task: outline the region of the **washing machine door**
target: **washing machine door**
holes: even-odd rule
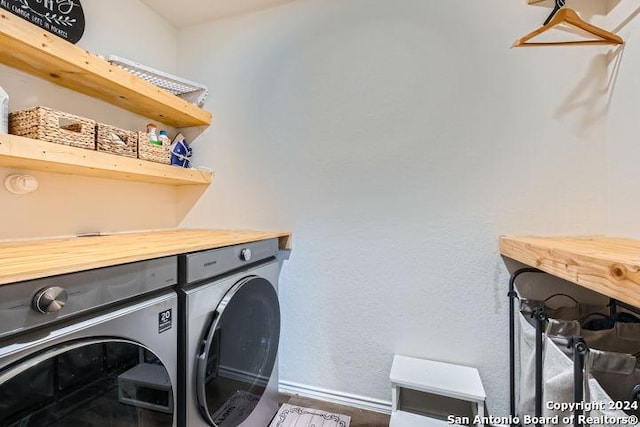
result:
[[[171,427],[173,422],[173,395],[168,372],[157,357],[153,353],[136,342],[114,338],[89,338],[65,342],[28,356],[0,369],[0,425],[7,427],[58,427],[81,426],[85,427],[153,425],[159,427]]]
[[[244,279],[234,285],[226,294],[215,310],[210,326],[204,335],[197,361],[196,377],[196,387],[199,405],[203,416],[212,426],[225,427],[234,427],[242,423],[251,413],[264,393],[276,362],[280,331],[280,311],[276,290],[270,282],[263,278],[252,276]]]

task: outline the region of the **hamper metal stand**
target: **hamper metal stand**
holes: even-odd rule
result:
[[[578,336],[573,336],[568,343],[568,348],[573,348],[574,376],[574,403],[582,402],[584,397],[584,359],[589,350],[587,345],[582,337]],[[577,426],[583,425],[577,421],[584,412],[579,405],[576,405],[576,409],[574,411],[574,425]]]
[[[542,399],[543,391],[542,385],[543,379],[543,374],[542,370],[543,364],[543,352],[544,338],[543,331],[548,318],[543,308],[537,308],[533,311],[532,316],[535,320],[536,337],[535,342],[536,343],[535,350],[535,417],[539,419],[542,415],[543,405]],[[536,422],[536,426],[540,427],[542,425]]]
[[[509,283],[509,290],[508,294],[509,302],[509,341],[510,371],[510,414],[513,420],[516,416],[515,378],[515,302],[518,296],[515,290],[515,280],[521,275],[527,273],[545,273],[539,269],[527,267],[517,270],[511,275]],[[538,396],[537,390],[538,390],[536,381],[536,396]],[[515,427],[516,425],[512,423],[510,427]]]
[[[515,280],[524,273],[545,273],[538,269],[529,267],[516,270],[510,277],[508,296],[509,300],[510,362],[510,410],[512,419],[516,417],[515,381],[515,301],[519,298],[515,289]],[[535,342],[535,405],[534,415],[538,420],[542,417],[543,407],[543,373],[542,368],[543,362],[544,328],[548,319],[543,308],[536,308],[531,315],[535,320],[536,337]],[[584,360],[589,349],[583,338],[579,336],[573,336],[569,342],[569,348],[573,348],[574,364],[574,403],[578,404],[584,400]],[[574,414],[574,426],[581,427],[579,415],[583,414],[583,410],[575,409]],[[619,302],[612,300],[612,309],[615,310],[615,304],[623,306]],[[536,427],[541,427],[540,423],[536,423]],[[631,309],[624,304],[624,308]],[[577,409],[581,405],[576,405]],[[517,426],[512,423],[512,427]]]

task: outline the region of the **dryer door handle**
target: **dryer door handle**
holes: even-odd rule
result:
[[[215,337],[216,331],[220,329],[220,321],[226,307],[240,289],[247,283],[256,278],[256,276],[248,276],[236,284],[230,289],[226,293],[216,308],[214,315],[214,319],[208,332],[200,347],[200,351],[197,358],[196,384],[196,388],[198,404],[203,415],[211,425],[216,425],[206,405],[206,399],[207,371],[209,354],[212,350],[213,344]]]

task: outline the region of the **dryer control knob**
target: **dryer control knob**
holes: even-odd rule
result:
[[[251,259],[252,254],[250,249],[248,248],[244,248],[246,249],[242,249],[240,253],[240,259],[244,261],[250,261]]]
[[[32,302],[34,310],[44,314],[59,312],[66,304],[68,297],[66,290],[60,287],[53,286],[42,289],[36,293]]]

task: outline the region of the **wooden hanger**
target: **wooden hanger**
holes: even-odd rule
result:
[[[561,8],[554,14],[550,20],[541,27],[515,41],[512,46],[513,47],[545,46],[574,44],[579,45],[617,45],[625,42],[617,35],[591,24],[581,19],[573,9],[565,8]],[[527,41],[552,28],[561,24],[568,24],[594,35],[598,39],[588,40],[567,41],[559,42],[527,42]]]

